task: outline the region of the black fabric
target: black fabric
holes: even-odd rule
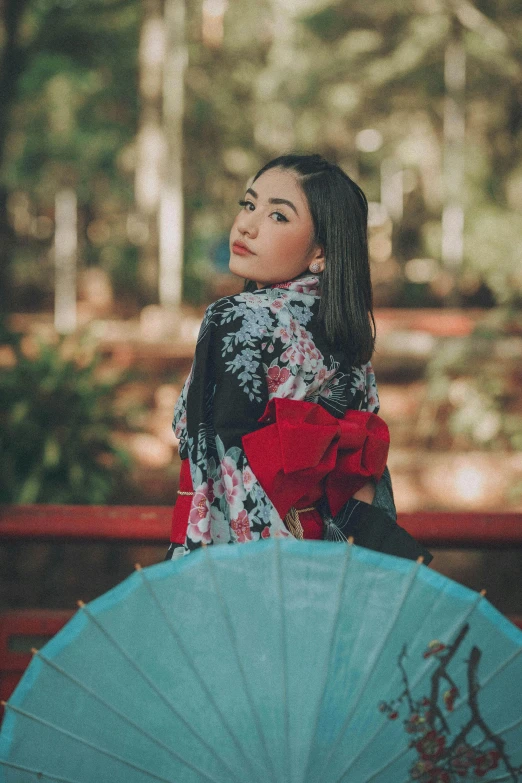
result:
[[[371,505],[375,507],[384,510],[395,522],[397,519],[397,514],[395,505],[391,478],[388,467],[386,467],[382,476],[375,486],[375,494]]]
[[[352,536],[355,544],[376,551],[414,560],[422,556],[426,565],[432,561],[433,555],[420,544],[416,540],[382,509],[352,498],[341,510],[333,521],[336,533],[338,538],[347,539]]]

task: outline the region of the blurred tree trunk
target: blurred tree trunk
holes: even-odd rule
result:
[[[21,21],[29,0],[4,0],[1,5],[2,23],[4,35],[3,49],[0,64],[0,167],[3,162],[9,127],[10,113],[17,94],[19,78],[23,71],[27,54],[19,45],[18,39]],[[10,269],[15,240],[14,231],[9,222],[7,206],[8,192],[0,182],[0,312],[8,312],[11,298],[12,284]]]
[[[135,197],[138,214],[147,227],[147,240],[142,246],[140,264],[140,279],[145,299],[149,302],[157,302],[158,292],[158,212],[160,201],[162,174],[165,157],[165,144],[162,122],[163,73],[165,57],[165,26],[163,12],[163,0],[143,0],[143,13],[140,37],[139,54],[139,68],[140,118],[137,139],[137,155],[135,179]]]
[[[445,267],[454,274],[458,274],[463,260],[464,214],[463,196],[464,192],[465,132],[465,93],[466,71],[466,53],[463,40],[463,30],[460,22],[456,17],[453,21],[451,37],[446,47],[444,69],[445,91],[443,137],[444,197],[442,220],[442,260]]]
[[[148,301],[159,301],[162,305],[175,309],[181,301],[183,260],[183,197],[182,176],[184,91],[183,86],[187,55],[185,41],[185,0],[144,0],[140,48],[140,82],[141,116],[137,144],[137,157],[135,190],[138,213],[148,221],[148,241],[143,245],[140,274]]]
[[[269,155],[276,156],[295,147],[295,121],[294,100],[288,89],[294,75],[295,41],[296,26],[292,6],[284,0],[269,0],[268,6],[271,12],[271,43],[266,59],[266,65],[259,73],[256,81],[255,100],[255,140]]]
[[[182,179],[184,92],[184,74],[187,62],[187,53],[185,41],[185,0],[165,0],[165,17],[166,39],[163,81],[163,119],[166,144],[166,155],[160,199],[159,226],[159,298],[161,304],[171,309],[176,309],[181,302],[183,269],[183,183]]]
[[[75,191],[71,188],[63,188],[56,193],[55,204],[55,234],[54,241],[55,287],[54,323],[57,334],[71,334],[76,330],[77,326],[76,288],[78,239],[77,220],[77,199]]]

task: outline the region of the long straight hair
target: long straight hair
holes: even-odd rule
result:
[[[314,227],[314,243],[322,247],[325,255],[325,269],[321,276],[321,300],[319,312],[319,319],[327,339],[333,346],[344,351],[353,364],[363,364],[369,361],[373,352],[375,340],[375,326],[367,238],[368,204],[365,194],[357,184],[335,164],[331,164],[319,155],[303,155],[287,154],[274,159],[261,168],[255,177],[254,181],[269,169],[276,168],[293,171],[307,199]]]

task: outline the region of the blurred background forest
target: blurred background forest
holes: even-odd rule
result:
[[[0,0],[0,15],[0,396],[0,501],[20,503],[173,503],[177,486],[176,443],[170,427],[173,406],[190,363],[202,311],[213,298],[240,290],[242,283],[228,274],[228,232],[247,180],[264,162],[285,151],[319,152],[343,167],[364,189],[370,201],[370,247],[378,330],[375,363],[383,413],[392,430],[391,468],[398,509],[522,509],[522,11],[518,0],[257,0]]]

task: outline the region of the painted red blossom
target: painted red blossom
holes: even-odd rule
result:
[[[474,764],[475,757],[475,753],[473,749],[466,745],[459,745],[456,749],[454,758],[451,759],[450,764],[451,768],[461,777],[465,777],[470,769]]]
[[[411,734],[415,733],[424,732],[426,729],[426,718],[420,713],[413,713],[405,722],[405,728],[406,732]]]
[[[443,698],[446,709],[451,712],[454,708],[454,704],[456,699],[459,694],[459,689],[455,686],[453,686],[443,694]]]
[[[415,746],[420,755],[423,760],[428,760],[435,759],[441,756],[444,751],[444,747],[446,741],[444,736],[437,734],[436,730],[431,730],[416,742]]]
[[[446,650],[446,645],[442,644],[439,640],[432,640],[429,644],[423,655],[424,658],[428,658],[432,656],[437,656]]]
[[[476,758],[474,762],[475,766],[473,772],[478,777],[482,777],[489,771],[497,768],[500,758],[500,753],[496,750],[491,750],[486,753],[482,754]]]

